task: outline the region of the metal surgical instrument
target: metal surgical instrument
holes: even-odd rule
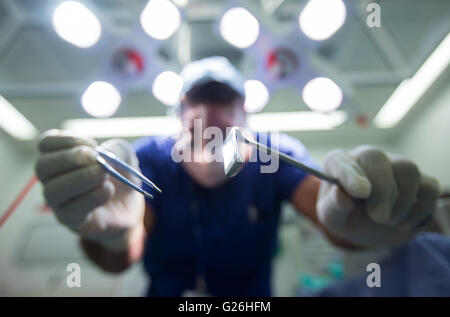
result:
[[[241,156],[239,150],[239,142],[243,141],[252,145],[259,149],[265,150],[268,154],[279,157],[283,161],[305,172],[336,185],[341,186],[338,180],[327,175],[313,168],[307,166],[287,155],[266,146],[246,136],[242,133],[241,129],[237,127],[233,127],[230,131],[226,139],[223,149],[224,164],[225,174],[230,177],[235,176],[243,168],[244,160]]]
[[[105,170],[108,173],[126,185],[132,188],[148,198],[153,198],[153,196],[125,177],[113,168],[108,162],[112,163],[112,164],[117,166],[121,169],[139,178],[146,184],[160,193],[162,193],[162,190],[156,186],[156,185],[134,168],[119,158],[118,156],[111,152],[106,150],[99,146],[96,146],[95,149],[97,151],[96,160]]]

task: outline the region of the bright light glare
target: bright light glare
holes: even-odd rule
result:
[[[303,100],[310,109],[314,111],[323,112],[328,112],[336,110],[341,104],[343,99],[343,93],[340,87],[335,84],[331,79],[324,77],[317,77],[308,82],[304,87],[302,96]]]
[[[178,9],[170,0],[150,0],[145,7],[141,14],[140,19],[141,25],[144,30],[149,36],[158,40],[164,40],[169,38],[177,30],[181,23],[181,17]]]
[[[304,34],[310,38],[318,41],[327,39],[340,29],[344,23],[346,18],[346,7],[342,0],[310,0],[305,6],[299,16],[299,25]]]
[[[68,1],[62,3],[54,10],[52,18],[53,26],[57,34],[66,41],[80,48],[86,48],[91,46],[98,42],[101,34],[101,25],[97,17],[87,8],[80,3],[75,1]]]
[[[152,92],[155,97],[156,98],[165,105],[172,106],[176,105],[178,102],[182,87],[183,81],[181,77],[177,74],[171,71],[166,71],[159,74],[155,79],[152,86]]]
[[[233,161],[233,160],[236,156],[235,148],[233,143],[231,142],[226,142],[222,147],[222,152],[225,165],[224,163],[224,165],[228,167]]]
[[[108,117],[114,114],[117,110],[121,102],[121,97],[119,92],[114,86],[107,82],[101,81],[97,81],[92,83],[83,94],[81,98],[82,106],[86,112],[90,115],[94,117]]]
[[[136,117],[120,118],[98,119],[73,119],[65,121],[62,126],[63,129],[81,133],[96,138],[125,137],[134,137],[156,135],[173,135],[180,132],[181,128],[181,121],[176,117],[156,117]],[[290,131],[308,131],[331,130],[339,126],[345,122],[347,118],[347,114],[342,111],[336,111],[329,114],[325,114],[308,111],[298,111],[296,112],[285,112],[253,114],[249,115],[249,127],[257,131],[265,132]]]
[[[250,46],[257,40],[259,33],[259,24],[257,20],[250,12],[245,9],[241,7],[236,7],[227,11],[223,16],[220,22],[220,30],[221,34],[226,41],[235,46],[239,48],[246,48]]]
[[[331,130],[339,126],[345,122],[347,118],[347,114],[343,111],[337,111],[327,114],[308,111],[299,111],[295,112],[264,113],[258,114],[250,115],[248,121],[250,127],[256,131],[267,132],[273,132],[282,131],[286,132],[291,131],[316,131]]]
[[[189,0],[172,0],[177,6],[183,8],[187,6]]]
[[[0,126],[9,134],[13,137],[19,140],[33,140],[37,135],[38,131],[27,118],[26,118],[12,105],[2,96],[0,94]]]
[[[97,138],[124,137],[133,137],[157,135],[172,135],[180,132],[181,128],[181,121],[176,117],[170,117],[156,116],[154,117],[135,117],[119,118],[97,119],[73,119],[63,122],[62,127],[63,129],[81,133]]]
[[[253,113],[261,111],[267,104],[269,100],[269,93],[267,89],[263,83],[257,80],[248,80],[244,83],[245,93],[245,98],[244,107],[247,112]]]
[[[377,114],[374,120],[374,124],[379,128],[392,128],[404,117],[425,93],[440,75],[448,66],[450,62],[450,33],[445,38],[428,58],[411,79],[404,80],[397,88]]]

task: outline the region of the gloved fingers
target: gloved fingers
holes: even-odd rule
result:
[[[41,153],[52,151],[60,150],[69,148],[81,145],[85,145],[93,147],[97,145],[95,140],[78,135],[71,132],[56,129],[52,129],[45,132],[41,137],[38,146]]]
[[[421,175],[419,170],[413,162],[396,157],[391,157],[392,167],[398,191],[398,196],[392,212],[391,218],[388,223],[389,225],[394,226],[404,221],[412,207],[416,203],[419,187],[421,180]]]
[[[355,160],[343,150],[337,149],[328,153],[325,159],[324,168],[326,174],[338,179],[346,192],[351,196],[355,198],[365,198],[369,197],[371,190],[371,185],[367,176],[363,170]]]
[[[106,181],[91,191],[87,193],[74,198],[71,200],[59,206],[55,212],[57,219],[62,223],[75,230],[81,226],[87,218],[88,214],[96,208],[108,202],[113,196],[115,191],[114,186],[110,181]]]
[[[389,221],[391,217],[391,212],[397,199],[398,191],[394,176],[393,169],[390,161],[386,154],[380,150],[370,146],[359,146],[350,153],[356,160],[369,179],[372,189],[370,195],[365,202],[366,209],[369,216],[375,223],[385,223]]]
[[[322,197],[317,201],[317,205],[316,207],[319,220],[323,225],[330,229],[336,229],[345,225],[349,216],[349,215],[354,208],[354,203],[351,197],[340,188],[338,186],[322,181],[319,190],[319,197]]]
[[[133,148],[130,143],[125,140],[121,139],[111,139],[102,143],[101,147],[113,153],[128,164],[134,168],[138,171],[140,171],[138,158]],[[116,193],[119,195],[127,193],[133,190],[132,188],[124,184],[116,179],[112,179],[112,183],[113,183],[116,189]],[[137,177],[119,167],[114,166],[120,173],[131,181],[136,184],[141,184],[141,180]]]
[[[49,206],[55,208],[71,199],[84,193],[86,193],[102,184],[108,177],[100,165],[92,165],[90,166],[84,167],[56,177],[47,182],[44,187],[44,195]]]
[[[130,143],[125,140],[121,139],[111,139],[101,143],[101,147],[113,153],[127,163],[135,168],[139,168],[139,163],[135,152],[133,148]]]
[[[417,227],[419,227],[432,215],[436,208],[437,200],[439,196],[439,185],[436,179],[425,175],[422,175],[417,195],[417,201],[412,207],[406,218],[399,225],[400,228],[404,230],[414,230],[421,229]]]
[[[40,155],[35,166],[35,171],[38,178],[44,183],[45,183],[52,178],[62,174],[82,167],[86,167],[97,163],[96,160],[96,152],[93,148],[83,145],[67,149],[53,151],[51,152],[46,152]]]

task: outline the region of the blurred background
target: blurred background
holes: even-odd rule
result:
[[[219,1],[215,0],[88,0],[80,1],[22,0],[0,0],[0,213],[5,212],[33,175],[37,139],[40,133],[52,128],[66,128],[83,133],[101,140],[118,136],[132,141],[141,136],[173,133],[179,126],[174,109],[181,83],[177,74],[187,62],[218,54],[226,57],[243,72],[246,80],[246,106],[251,127],[265,131],[281,131],[301,139],[317,162],[322,162],[325,152],[335,148],[348,149],[360,144],[372,144],[415,161],[422,171],[437,178],[444,189],[450,189],[450,67],[450,4],[449,0],[311,1],[286,0]],[[57,223],[42,199],[42,188],[37,183],[0,229],[0,296],[141,296],[149,281],[139,264],[122,275],[105,274],[91,264],[80,251],[75,236]],[[341,279],[364,271],[367,264],[384,255],[388,250],[351,254],[335,249],[287,204],[284,209],[277,254],[274,260],[273,290],[276,296],[292,296],[323,287]],[[81,265],[81,288],[66,287],[67,265],[74,262]]]

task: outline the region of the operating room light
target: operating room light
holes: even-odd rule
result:
[[[300,28],[305,35],[311,39],[319,41],[328,39],[341,28],[345,21],[346,17],[346,7],[342,0],[310,0],[304,7],[299,16],[299,24]]]
[[[118,90],[111,84],[107,82],[101,81],[96,81],[91,84],[86,90],[81,97],[81,101],[83,109],[90,115],[94,117],[102,118],[112,116],[117,110],[121,102],[121,96]]]
[[[28,140],[33,140],[37,136],[38,132],[31,122],[26,118],[10,103],[2,96],[0,94],[0,126],[3,130],[16,139],[25,141]]]
[[[171,71],[166,71],[159,74],[155,79],[152,86],[152,93],[159,101],[168,106],[173,106],[177,104],[182,87],[183,81],[181,77],[177,74]]]
[[[181,17],[178,9],[170,0],[150,0],[145,7],[140,16],[140,23],[145,32],[151,37],[158,40],[164,40],[169,38],[177,30],[181,23]]]
[[[57,34],[66,41],[80,48],[87,48],[97,43],[101,35],[101,25],[97,17],[87,8],[80,3],[75,1],[66,1],[61,4],[54,10],[52,18],[53,26]]]
[[[404,80],[396,89],[377,114],[374,119],[375,126],[379,128],[391,128],[398,124],[401,120],[420,99],[448,66],[450,63],[450,34],[448,34],[414,75],[412,78]]]
[[[244,83],[245,93],[245,98],[244,107],[247,112],[252,113],[258,112],[262,110],[267,104],[269,100],[269,93],[267,89],[263,83],[257,80],[248,80]]]
[[[157,135],[173,135],[180,132],[181,128],[181,121],[175,116],[170,117],[164,116],[155,116],[151,117],[132,117],[118,118],[96,119],[71,119],[62,123],[62,129],[81,133],[96,138],[127,137],[135,137]]]
[[[119,118],[97,119],[71,119],[63,122],[62,127],[63,129],[81,133],[97,138],[124,137],[134,137],[154,135],[170,135],[179,133],[182,127],[179,118],[172,116],[155,116],[151,117],[133,117]],[[316,131],[331,130],[343,124],[347,119],[347,114],[343,111],[337,111],[327,114],[308,111],[297,111],[293,112],[270,112],[255,114],[250,114],[248,118],[249,127],[257,131],[265,132],[312,131]]]
[[[236,7],[228,10],[223,16],[220,22],[220,32],[222,36],[226,41],[235,46],[239,48],[246,48],[250,46],[257,40],[259,33],[259,24],[257,20],[250,12],[245,9],[241,7]]]
[[[301,131],[320,131],[331,130],[343,124],[347,119],[347,114],[343,111],[338,110],[330,113],[322,113],[307,111],[281,112],[268,112],[250,115],[249,114],[248,121],[249,127],[257,131],[264,132],[278,132]]]
[[[334,83],[331,79],[324,77],[317,77],[308,82],[305,86],[303,90],[302,96],[303,100],[308,107],[312,110],[320,112],[328,112],[336,110],[341,105],[343,98],[343,93],[340,87]]]
[[[178,7],[183,8],[187,6],[189,1],[190,0],[172,0]]]

